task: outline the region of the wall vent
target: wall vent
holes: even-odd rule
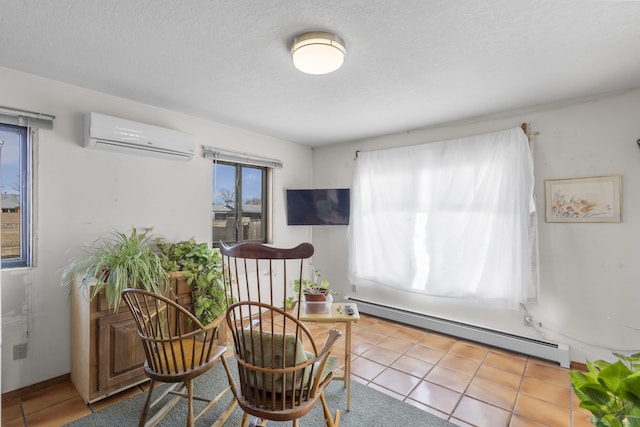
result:
[[[13,346],[13,360],[23,359],[27,357],[27,343],[22,343]]]

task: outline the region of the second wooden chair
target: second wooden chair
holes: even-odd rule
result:
[[[282,249],[254,243],[242,243],[234,246],[221,245],[225,283],[229,300],[226,318],[232,336],[238,368],[238,382],[232,381],[232,388],[240,406],[245,412],[242,425],[247,425],[250,414],[256,417],[264,424],[268,420],[293,422],[293,426],[298,426],[298,420],[312,410],[317,402],[321,402],[326,426],[339,426],[340,412],[333,416],[324,397],[324,390],[333,377],[333,370],[337,368],[338,359],[329,353],[342,334],[337,328],[330,330],[322,346],[317,345],[308,328],[299,319],[299,308],[288,311],[284,309],[286,300],[291,296],[300,298],[300,289],[297,295],[291,295],[290,285],[295,280],[302,280],[305,267],[313,253],[313,246],[307,242],[290,249]]]

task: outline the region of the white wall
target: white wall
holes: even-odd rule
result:
[[[541,332],[547,340],[570,344],[572,360],[582,362],[586,359],[611,358],[610,349],[640,351],[640,319],[637,308],[640,297],[640,171],[640,150],[636,142],[640,135],[640,89],[587,101],[540,109],[526,113],[513,113],[477,121],[374,138],[356,142],[314,149],[313,159],[314,187],[350,186],[356,150],[368,150],[418,144],[483,133],[519,126],[523,122],[529,123],[532,130],[538,131],[534,153],[541,264],[541,293],[539,303],[528,307],[536,322],[542,322]],[[523,311],[480,309],[434,302],[427,298],[364,290],[352,290],[346,279],[348,254],[347,247],[347,227],[313,227],[313,242],[316,248],[314,263],[333,284],[341,295],[356,295],[361,298],[384,302],[433,315],[536,338],[540,337],[532,328],[523,327]],[[544,179],[551,179],[602,175],[619,174],[623,175],[622,224],[587,224],[545,223]]]
[[[284,212],[284,187],[310,186],[312,155],[310,148],[137,103],[0,67],[1,105],[56,115],[53,131],[41,130],[37,152],[36,207],[36,264],[34,268],[2,271],[2,392],[10,391],[70,372],[70,289],[61,287],[60,271],[79,248],[114,230],[127,231],[132,227],[154,227],[154,232],[172,240],[194,238],[211,243],[212,166],[210,161],[198,156],[189,162],[183,162],[88,150],[82,147],[83,112],[93,111],[180,130],[195,134],[199,144],[223,147],[280,159],[285,167],[275,172],[273,237],[276,245],[287,246],[309,238],[309,229],[287,227]],[[28,358],[13,361],[13,345],[27,342]]]

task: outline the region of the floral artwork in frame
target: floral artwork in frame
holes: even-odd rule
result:
[[[617,223],[621,222],[621,175],[616,175],[605,176],[563,179],[545,180],[546,222],[612,222]]]

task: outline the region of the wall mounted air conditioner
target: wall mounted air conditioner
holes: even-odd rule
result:
[[[175,130],[132,121],[97,113],[91,112],[84,115],[84,144],[86,148],[159,157],[169,159],[188,161],[194,156],[196,143],[194,135]]]

